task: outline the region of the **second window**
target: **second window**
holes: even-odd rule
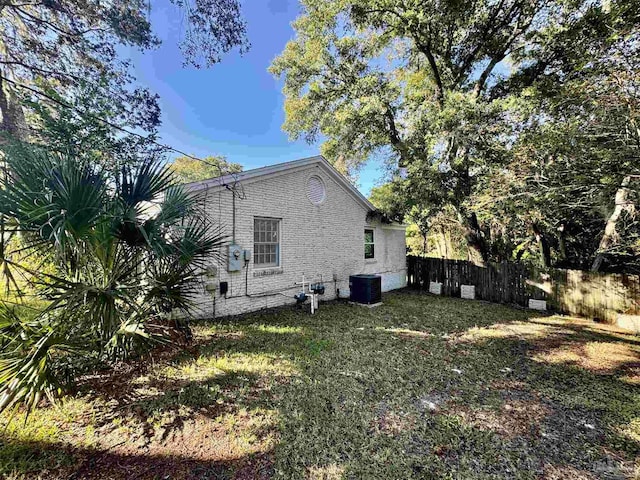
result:
[[[364,240],[365,238],[364,247],[364,255],[365,259],[372,259],[375,257],[374,236],[374,229],[364,229]]]

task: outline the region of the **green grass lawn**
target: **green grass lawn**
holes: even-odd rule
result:
[[[49,478],[340,479],[398,479],[421,478],[483,479],[559,479],[640,478],[640,402],[640,338],[595,323],[539,314],[478,302],[421,295],[405,291],[384,295],[384,305],[373,309],[337,303],[326,304],[313,316],[292,308],[197,326],[194,344],[186,350],[158,352],[153,358],[123,366],[117,371],[82,381],[77,395],[58,408],[45,408],[34,413],[27,424],[19,414],[0,433],[0,473],[9,478]]]

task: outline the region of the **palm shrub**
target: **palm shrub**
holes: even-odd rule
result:
[[[194,297],[200,287],[200,273],[210,259],[219,252],[224,239],[219,229],[208,222],[202,212],[200,199],[177,184],[171,171],[153,159],[115,171],[103,169],[90,160],[52,153],[29,146],[13,147],[5,151],[5,176],[0,196],[0,213],[4,230],[3,246],[10,236],[20,236],[20,248],[12,251],[3,250],[3,270],[18,298],[33,294],[46,302],[31,315],[17,315],[15,307],[5,302],[0,305],[0,411],[23,403],[31,411],[45,395],[53,402],[72,387],[75,379],[92,364],[117,362],[167,339],[167,314],[181,311],[180,317],[188,318],[194,306]]]

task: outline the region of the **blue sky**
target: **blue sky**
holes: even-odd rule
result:
[[[253,48],[242,57],[235,53],[227,55],[220,64],[201,70],[182,67],[182,57],[178,47],[181,25],[179,11],[166,0],[152,3],[152,25],[163,43],[156,50],[130,53],[138,81],[159,95],[162,114],[161,138],[164,143],[196,156],[222,155],[248,169],[319,154],[319,144],[310,145],[303,141],[291,142],[281,128],[284,120],[282,82],[275,79],[266,69],[294,35],[291,23],[299,14],[300,8],[297,0],[243,0],[243,14],[248,26],[248,36]],[[359,188],[367,195],[371,187],[377,183],[380,172],[375,165],[368,165],[360,173]]]

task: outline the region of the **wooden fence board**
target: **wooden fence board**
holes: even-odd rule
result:
[[[498,303],[513,304],[527,307],[529,299],[545,300],[549,308],[556,311],[614,322],[619,313],[640,314],[640,275],[606,274],[574,270],[528,268],[524,265],[506,262],[479,267],[471,262],[428,257],[407,256],[408,282],[411,287],[428,291],[430,282],[442,283],[442,295],[460,297],[462,284],[474,285],[477,299]]]

